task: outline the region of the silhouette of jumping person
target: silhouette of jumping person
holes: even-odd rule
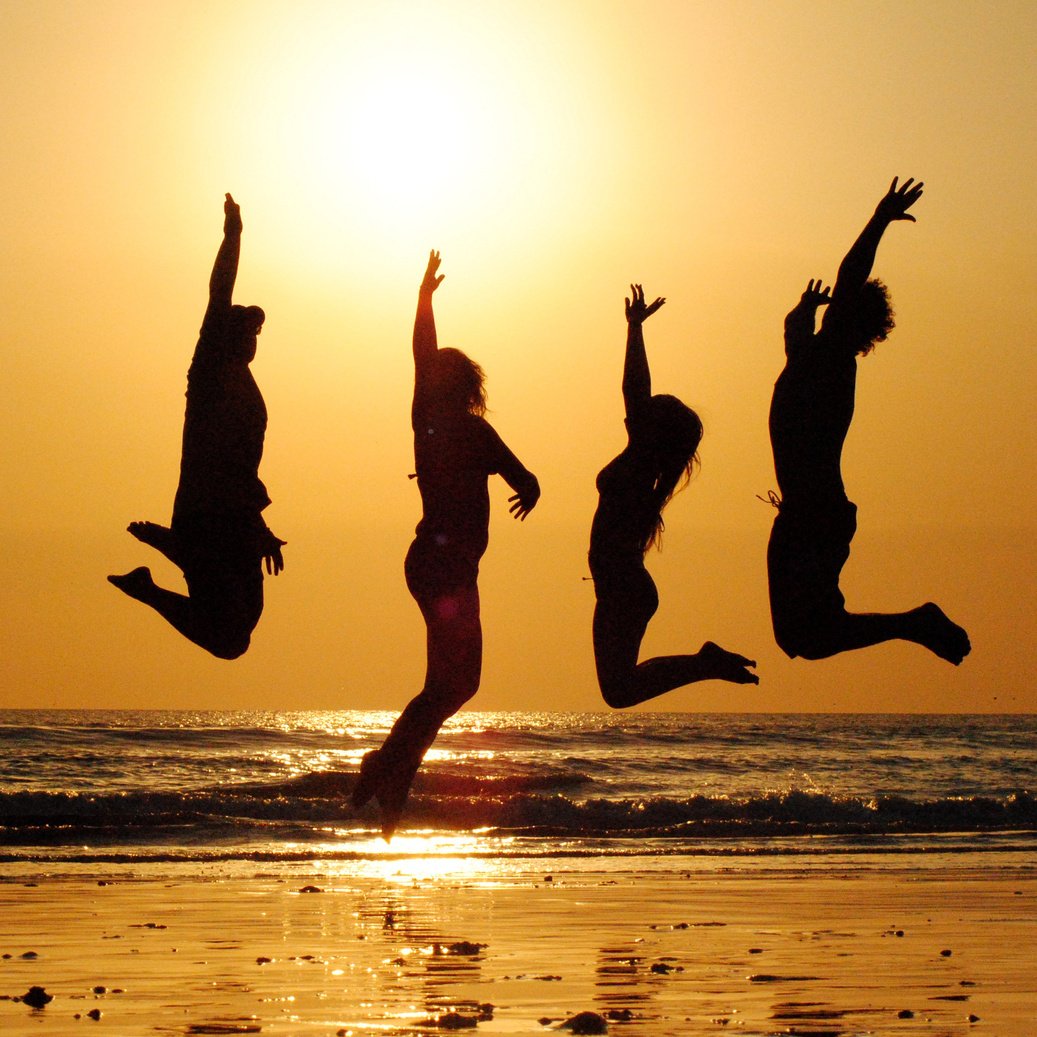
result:
[[[652,395],[650,371],[643,336],[642,323],[666,302],[662,297],[646,305],[642,285],[631,285],[632,297],[626,300],[627,338],[622,383],[628,439],[625,449],[596,476],[599,501],[591,529],[589,561],[596,597],[593,625],[593,639],[598,683],[605,702],[613,708],[627,708],[691,683],[714,678],[740,684],[758,684],[759,678],[749,670],[756,662],[706,641],[697,653],[638,660],[642,639],[659,603],[656,587],[643,562],[648,548],[657,543],[663,529],[662,512],[680,484],[690,477],[703,431],[698,415],[673,395]]]
[[[283,570],[282,541],[271,532],[260,515],[271,501],[258,474],[267,422],[266,405],[249,367],[254,358],[265,315],[260,307],[231,304],[239,260],[242,225],[239,207],[228,192],[224,206],[224,235],[210,278],[209,301],[188,375],[180,475],[170,527],[147,521],[132,522],[127,529],[135,538],[159,551],[182,570],[188,590],[187,596],[156,586],[147,566],[107,578],[120,590],[154,609],[185,637],[221,659],[235,659],[246,651],[263,609],[263,562],[271,576]]]
[[[967,634],[931,602],[902,613],[848,613],[838,582],[856,530],[856,506],[847,499],[841,473],[841,453],[854,411],[857,356],[869,353],[876,342],[884,341],[895,323],[885,284],[870,277],[879,242],[890,222],[916,220],[907,210],[921,197],[923,185],[910,178],[900,187],[896,177],[840,266],[834,290],[811,279],[798,304],[785,320],[786,366],[775,383],[769,423],[780,500],[771,496],[778,509],[767,550],[771,610],[776,642],[788,656],[818,659],[896,639],[917,643],[957,666],[971,649]],[[820,329],[815,335],[816,310],[827,305]]]
[[[481,676],[482,636],[477,580],[479,563],[488,543],[489,503],[487,477],[499,473],[515,493],[509,499],[512,517],[523,520],[540,498],[537,478],[522,465],[485,418],[484,371],[459,349],[438,347],[432,299],[444,276],[437,275],[441,255],[433,250],[420,287],[413,336],[415,379],[412,412],[416,474],[423,512],[405,561],[406,584],[418,605],[427,628],[427,668],[423,690],[406,706],[380,748],[365,754],[351,800],[358,809],[373,797],[379,802],[384,837],[390,838],[402,813],[415,773],[443,723],[477,692]]]

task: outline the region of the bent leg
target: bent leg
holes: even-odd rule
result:
[[[595,608],[593,626],[596,671],[602,696],[610,707],[620,709],[639,704],[686,685],[709,679],[718,679],[743,684],[758,684],[758,677],[748,670],[755,662],[708,641],[694,654],[655,657],[638,663],[638,656],[647,625],[656,610],[657,602],[653,583],[650,596],[642,590],[639,605],[610,593],[600,594]]]
[[[772,530],[767,557],[772,621],[777,643],[788,656],[815,660],[893,640],[904,640],[921,645],[944,659],[958,665],[971,649],[966,632],[950,620],[933,602],[899,613],[848,613],[839,585],[841,569],[849,555],[849,545],[856,527],[853,504],[843,516],[797,514],[794,520],[779,512]]]
[[[126,574],[109,576],[108,581],[131,597],[151,607],[182,635],[218,658],[231,660],[240,657],[248,648],[251,634],[262,612],[262,576],[257,564],[255,574],[240,574],[235,578],[226,573],[200,576],[196,570],[187,578],[189,594],[185,595],[164,589],[155,584],[149,569],[140,567]]]
[[[143,566],[123,575],[110,575],[108,581],[131,597],[149,606],[186,638],[218,657],[232,658],[242,653],[230,654],[231,646],[222,638],[214,635],[211,623],[206,621],[203,614],[191,597],[164,589],[155,584],[149,569]]]
[[[951,621],[937,605],[930,602],[901,613],[851,613],[844,610],[829,616],[819,617],[808,628],[786,635],[786,644],[779,642],[786,654],[814,660],[894,640],[902,640],[921,645],[946,661],[959,665],[972,648],[966,631]]]
[[[179,568],[183,569],[183,560],[176,534],[169,528],[150,521],[134,521],[129,524],[127,530],[130,534],[143,543],[154,548]]]

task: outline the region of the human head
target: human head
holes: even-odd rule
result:
[[[440,400],[450,406],[477,416],[482,416],[486,410],[485,374],[482,368],[462,351],[451,347],[438,349],[435,358],[433,372],[435,391]]]
[[[228,325],[228,337],[230,349],[247,362],[251,362],[256,353],[257,338],[261,331],[265,318],[265,312],[258,306],[250,306],[232,305]]]
[[[863,285],[858,296],[853,322],[857,332],[857,354],[863,356],[871,352],[876,343],[886,340],[889,333],[895,326],[894,315],[887,287],[880,279],[872,278]]]

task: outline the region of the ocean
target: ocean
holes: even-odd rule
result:
[[[983,863],[1026,868],[1037,865],[1037,717],[970,715],[800,715],[464,712],[445,726],[419,773],[399,833],[388,843],[381,839],[375,808],[354,812],[348,798],[362,754],[380,743],[396,715],[389,712],[205,712],[0,710],[0,868],[5,874],[130,872],[156,868],[229,873],[336,871],[423,873],[436,862],[485,870],[760,869],[909,866],[911,860],[953,868]]]

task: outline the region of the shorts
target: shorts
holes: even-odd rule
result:
[[[591,570],[597,602],[603,606],[619,608],[638,617],[646,624],[658,610],[659,598],[655,583],[640,559],[624,559],[620,561],[612,560],[607,562],[597,559],[591,562]]]
[[[844,498],[828,503],[793,504],[782,502],[772,528],[767,555],[771,609],[776,633],[780,644],[785,633],[823,625],[845,610],[845,599],[839,588],[840,573],[849,556],[851,542],[856,531],[857,506]]]
[[[416,538],[412,543],[406,556],[404,569],[408,589],[417,601],[430,601],[476,586],[478,578],[479,556],[464,550],[444,537],[438,538],[433,534]]]

